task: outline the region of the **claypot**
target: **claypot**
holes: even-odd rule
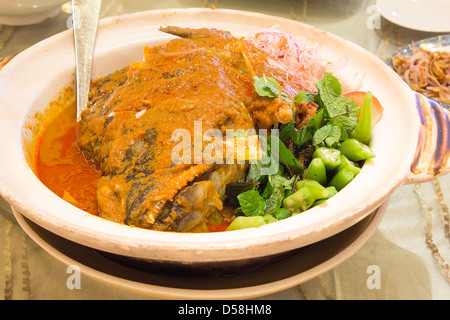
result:
[[[367,161],[360,173],[352,182],[324,205],[316,207],[296,216],[257,228],[218,233],[190,234],[152,231],[119,224],[88,214],[61,199],[44,186],[36,176],[33,167],[33,150],[36,137],[42,129],[42,123],[56,111],[49,104],[67,84],[74,84],[74,62],[73,31],[68,30],[45,40],[19,54],[6,64],[0,72],[0,194],[9,202],[13,209],[40,226],[59,236],[106,253],[148,261],[168,262],[183,265],[238,264],[283,254],[330,237],[356,224],[384,203],[395,189],[403,184],[428,181],[449,171],[449,112],[437,104],[412,91],[383,61],[363,49],[332,34],[295,21],[256,13],[218,9],[179,9],[145,12],[104,19],[100,24],[93,66],[93,78],[100,77],[141,59],[144,45],[156,45],[167,41],[173,37],[158,31],[160,25],[171,25],[197,27],[211,27],[227,30],[237,35],[245,35],[260,28],[277,25],[280,30],[303,36],[325,49],[323,54],[332,61],[343,58],[347,60],[346,65],[335,74],[338,78],[350,84],[363,75],[362,90],[370,90],[384,106],[382,120],[374,128],[371,146],[377,156]]]

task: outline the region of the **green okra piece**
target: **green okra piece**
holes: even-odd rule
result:
[[[340,191],[354,179],[355,175],[350,169],[346,168],[344,168],[335,174],[331,179],[329,183],[329,186],[334,186],[338,192],[339,191]]]
[[[325,166],[327,172],[330,172],[334,170],[339,166],[341,161],[340,158],[341,153],[340,150],[332,148],[324,147],[320,147],[315,150],[313,154],[312,158],[320,158],[323,162]]]
[[[372,150],[369,146],[362,143],[356,139],[353,138],[343,141],[340,146],[339,149],[343,155],[352,161],[359,161],[366,160],[375,156]]]
[[[341,170],[346,167],[350,170],[355,174],[355,177],[359,173],[361,169],[358,165],[358,164],[350,160],[342,154],[341,155],[341,163],[337,168],[335,171],[335,173],[339,172]]]
[[[306,179],[302,180],[301,180],[296,183],[296,190],[298,190],[302,188],[303,187],[307,187],[310,191],[315,199],[315,200],[324,198],[328,197],[329,192],[328,191],[325,187],[318,182],[314,180]]]
[[[314,202],[312,206],[314,207],[315,206],[319,205],[323,203],[327,200],[331,198],[333,196],[338,193],[337,189],[333,186],[330,186],[326,187],[326,189],[328,191],[328,195],[327,197],[323,199],[319,199]]]
[[[333,186],[329,186],[325,189],[327,189],[329,193],[327,199],[331,198],[333,196],[338,193],[337,189]]]
[[[294,193],[287,197],[283,200],[282,207],[288,209],[291,213],[300,212],[307,210],[314,202],[316,200],[308,187],[304,186],[298,190]]]
[[[267,214],[263,216],[262,217],[266,224],[273,223],[273,222],[277,222],[278,220],[274,215],[270,214]]]
[[[365,97],[360,113],[358,122],[356,126],[349,136],[356,139],[362,143],[368,145],[371,136],[372,120],[372,94],[370,91],[366,93]]]
[[[327,183],[327,175],[325,165],[322,159],[320,158],[316,158],[312,159],[308,167],[305,177],[308,179],[314,180],[318,182],[322,185],[326,185]]]
[[[237,216],[227,228],[226,230],[228,231],[244,229],[256,227],[258,227],[266,224],[262,216],[253,216],[249,217],[245,216]]]

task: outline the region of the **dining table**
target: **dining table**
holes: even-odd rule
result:
[[[442,175],[428,182],[401,185],[390,196],[381,220],[373,231],[353,252],[330,267],[276,289],[265,291],[248,298],[255,301],[272,300],[450,300],[450,175]],[[359,46],[386,62],[398,50],[417,41],[448,34],[450,30],[440,32],[425,30],[402,24],[400,19],[394,21],[381,12],[376,0],[244,0],[103,0],[100,12],[100,18],[123,15],[141,11],[180,8],[193,8],[230,9],[256,12],[291,19],[327,31]],[[66,262],[37,243],[20,225],[7,202],[0,197],[0,299],[12,300],[153,300],[162,298],[150,290],[145,292],[107,282],[82,272],[76,284],[70,283],[73,273]],[[10,58],[43,40],[73,27],[71,1],[63,4],[57,14],[38,23],[19,25],[0,24],[0,58]],[[1,153],[1,157],[9,156]]]

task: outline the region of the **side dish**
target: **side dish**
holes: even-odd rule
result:
[[[438,100],[450,105],[450,53],[446,52],[432,51],[421,48],[414,50],[413,55],[397,55],[392,58],[392,64],[394,69],[410,87],[414,91],[421,93],[430,98]]]

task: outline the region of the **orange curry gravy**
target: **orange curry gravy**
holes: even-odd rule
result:
[[[98,215],[96,194],[97,186],[97,182],[100,176],[100,172],[94,168],[94,166],[88,162],[78,148],[76,144],[77,131],[75,110],[72,108],[65,108],[54,120],[50,122],[42,135],[41,135],[37,144],[36,155],[36,169],[38,178],[52,191],[59,196],[73,205],[91,214]]]

